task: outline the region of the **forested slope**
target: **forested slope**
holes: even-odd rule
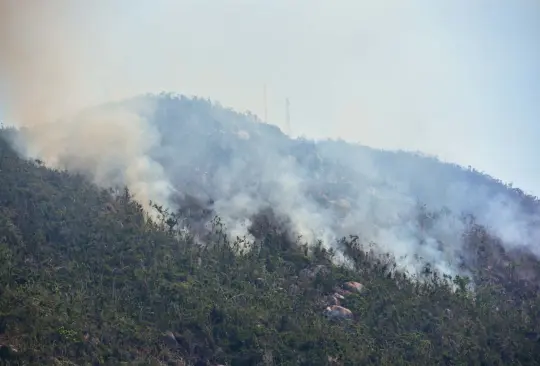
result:
[[[16,365],[113,365],[126,364],[217,365],[401,365],[477,365],[540,364],[539,319],[540,302],[535,291],[517,288],[515,295],[502,291],[500,287],[512,279],[513,269],[509,266],[500,282],[486,281],[476,286],[474,294],[466,289],[467,278],[442,279],[426,271],[422,282],[392,271],[392,258],[372,255],[353,238],[341,244],[356,268],[339,267],[331,264],[331,254],[319,247],[307,248],[290,241],[286,228],[270,211],[258,213],[249,231],[258,239],[251,250],[242,250],[241,244],[228,242],[215,218],[211,243],[203,246],[194,243],[190,236],[177,230],[174,224],[180,218],[163,213],[160,219],[149,220],[127,190],[117,192],[100,190],[80,176],[43,167],[39,163],[21,160],[4,140],[0,139],[0,355],[2,363]],[[341,304],[352,311],[353,319],[337,321],[322,315],[330,295],[336,292],[344,294]],[[365,286],[360,293],[338,291],[345,281],[357,281]],[[485,240],[485,236],[473,234],[469,240]],[[454,283],[458,289],[453,292],[449,283]]]

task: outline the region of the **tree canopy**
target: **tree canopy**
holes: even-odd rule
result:
[[[442,277],[427,266],[419,278],[396,271],[392,257],[376,255],[354,237],[344,238],[340,248],[350,260],[349,266],[334,264],[335,253],[317,245],[308,247],[287,234],[286,225],[269,212],[261,212],[250,229],[257,240],[247,249],[242,242],[225,236],[219,217],[214,218],[211,234],[201,243],[174,224],[186,213],[170,213],[155,206],[157,216],[150,218],[128,190],[101,190],[82,176],[45,167],[39,161],[21,160],[4,139],[0,138],[0,361],[10,365],[415,365],[540,365],[540,301],[535,287],[517,275],[521,265],[537,274],[540,270],[537,262],[527,256],[522,263],[512,262],[490,277],[487,262],[474,277]],[[348,280],[363,284],[362,292],[349,292],[340,298],[341,305],[353,312],[353,320],[336,321],[323,316],[328,300]],[[476,226],[467,239],[480,253],[494,239]]]

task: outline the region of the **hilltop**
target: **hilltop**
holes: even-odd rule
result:
[[[327,365],[537,364],[540,357],[538,280],[540,265],[528,241],[533,235],[516,236],[515,225],[534,234],[537,200],[488,176],[434,159],[404,152],[389,153],[339,141],[293,140],[251,115],[241,115],[204,100],[164,95],[140,97],[152,99],[158,105],[146,118],[159,137],[145,153],[152,163],[162,167],[167,181],[174,186],[166,206],[154,204],[151,217],[128,187],[111,187],[69,157],[69,149],[62,158],[69,170],[47,168],[41,161],[25,160],[10,145],[17,131],[3,129],[0,135],[0,358],[7,364],[68,364]],[[353,319],[337,321],[324,316],[323,309],[336,301],[353,312]],[[416,261],[401,259],[397,243],[426,258]],[[361,292],[342,290],[348,280],[363,284]],[[512,214],[496,219],[490,214],[502,207]],[[103,161],[119,170],[115,177],[123,178],[121,162]],[[446,266],[456,272],[447,277],[433,270]],[[454,191],[459,186],[468,188],[462,195]],[[406,233],[395,228],[398,223],[409,229]],[[419,269],[413,274],[404,274],[404,269]],[[120,105],[139,104],[138,98]],[[391,221],[392,213],[405,215]]]
[[[137,171],[137,179],[121,181],[131,187],[144,186],[157,198],[167,197],[166,205],[174,210],[190,210],[190,219],[181,222],[179,226],[187,226],[200,237],[208,234],[205,226],[214,215],[219,215],[232,238],[239,237],[253,240],[254,236],[248,231],[252,216],[271,207],[276,215],[288,223],[288,231],[293,241],[301,234],[303,243],[313,244],[321,240],[325,248],[337,248],[336,244],[341,238],[356,235],[363,244],[373,243],[380,254],[391,253],[401,269],[417,274],[428,263],[436,270],[453,276],[459,274],[473,277],[475,281],[496,280],[510,261],[520,263],[517,278],[536,289],[538,277],[533,269],[540,252],[536,244],[540,234],[540,206],[537,198],[474,169],[443,162],[434,157],[402,151],[384,151],[339,140],[324,140],[292,139],[281,132],[276,126],[264,123],[251,113],[239,113],[208,100],[164,93],[160,95],[146,95],[105,106],[113,110],[133,110],[143,117],[144,123],[138,122],[153,140],[139,156],[136,163],[144,158],[148,169]],[[133,170],[137,165],[128,159],[118,159],[102,153],[98,158],[118,170]],[[108,166],[99,166],[90,171],[107,170]],[[79,168],[78,163],[65,166]],[[166,183],[173,189],[164,190]],[[516,289],[513,283],[508,290]]]

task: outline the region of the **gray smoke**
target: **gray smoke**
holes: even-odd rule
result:
[[[99,17],[91,16],[94,10],[106,10],[105,2],[96,2],[93,7],[64,0],[53,0],[45,2],[33,0],[21,1],[6,0],[0,3],[0,85],[2,85],[3,107],[9,121],[21,128],[24,144],[16,145],[22,153],[29,157],[38,157],[50,166],[87,172],[100,185],[127,184],[146,207],[149,200],[166,201],[171,189],[163,171],[163,167],[149,159],[148,150],[159,141],[159,134],[140,114],[151,112],[153,107],[150,101],[128,108],[108,108],[90,109],[80,112],[92,99],[93,92],[101,87],[102,79],[95,78],[100,59],[106,55],[88,51],[92,44],[85,35],[99,24]],[[75,23],[77,32],[70,31]]]
[[[52,0],[47,2],[6,0],[0,3],[0,76],[4,105],[9,119],[21,129],[22,141],[17,147],[25,156],[42,158],[49,166],[84,172],[101,186],[127,185],[147,209],[150,200],[175,209],[181,208],[175,197],[188,194],[205,201],[213,199],[211,207],[224,221],[232,237],[250,237],[249,229],[253,215],[267,208],[290,220],[293,231],[310,244],[319,239],[328,247],[334,246],[337,239],[350,234],[360,235],[364,242],[375,242],[380,250],[394,253],[401,267],[414,271],[419,268],[414,256],[420,256],[444,272],[457,274],[462,257],[467,257],[461,236],[468,224],[460,218],[462,213],[469,213],[501,238],[508,247],[526,247],[540,254],[534,245],[538,237],[536,213],[525,210],[514,195],[500,185],[478,175],[431,159],[403,153],[386,153],[335,141],[291,140],[274,127],[199,100],[147,97],[81,111],[92,99],[88,96],[103,80],[95,77],[100,52],[87,53],[88,42],[83,36],[96,25],[83,21],[87,9],[72,1]],[[438,216],[421,225],[418,218],[421,203]],[[81,33],[66,32],[65,22],[80,22]]]
[[[181,192],[200,198],[201,202],[214,200],[212,207],[225,222],[231,235],[250,238],[249,229],[253,215],[268,207],[281,216],[289,218],[294,232],[310,243],[320,240],[331,248],[340,237],[357,234],[365,242],[375,242],[381,251],[393,253],[401,266],[415,272],[422,264],[417,257],[432,263],[436,269],[453,275],[470,254],[465,250],[462,236],[470,224],[464,215],[473,214],[477,222],[502,239],[507,248],[516,247],[534,248],[536,214],[529,212],[520,204],[518,195],[501,184],[479,173],[441,162],[437,159],[403,152],[386,152],[338,141],[313,141],[289,138],[273,126],[262,123],[251,116],[238,114],[203,100],[163,96],[146,98],[155,101],[156,111],[147,121],[161,133],[161,142],[150,150],[151,158],[163,166],[172,185]]]

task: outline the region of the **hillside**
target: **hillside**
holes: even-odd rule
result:
[[[183,222],[201,237],[205,235],[205,224],[216,214],[220,216],[230,235],[254,240],[248,229],[253,215],[270,207],[278,216],[288,220],[293,241],[302,234],[302,240],[311,244],[321,240],[326,248],[336,248],[335,244],[340,238],[358,234],[361,243],[376,243],[375,249],[381,254],[391,252],[400,268],[414,273],[420,271],[427,261],[435,269],[452,276],[458,274],[474,277],[476,282],[488,277],[493,280],[510,260],[523,264],[517,276],[529,286],[537,286],[538,279],[532,267],[540,253],[537,243],[540,236],[540,207],[537,199],[471,168],[467,169],[419,154],[383,151],[341,141],[314,141],[288,138],[277,127],[263,123],[251,114],[241,114],[206,100],[168,94],[143,96],[106,106],[109,110],[134,111],[143,119],[134,121],[151,138],[144,151],[136,151],[126,158],[103,152],[92,158],[101,163],[83,171],[95,179],[95,171],[129,172],[137,178],[107,179],[106,186],[115,181],[133,188],[146,187],[145,195],[178,210],[186,206],[184,195],[195,197],[198,214]],[[69,169],[81,169],[80,160],[70,160],[78,154],[79,144],[67,150],[62,155]],[[483,248],[476,245],[479,241],[467,239],[473,231],[482,237]],[[91,117],[81,120],[89,126],[100,126]],[[76,141],[83,140],[79,134],[73,133],[67,136]],[[139,169],[141,160],[145,161],[145,169]]]
[[[337,141],[314,142],[288,139],[276,128],[200,100],[162,96],[148,122],[159,131],[160,140],[147,151],[154,163],[161,165],[175,188],[170,197],[171,215],[156,206],[151,220],[129,190],[97,188],[95,176],[69,161],[69,148],[63,159],[70,172],[45,167],[40,162],[22,160],[4,138],[15,131],[1,130],[0,148],[0,358],[5,364],[58,365],[84,364],[259,365],[462,365],[540,364],[540,301],[537,290],[540,266],[525,237],[521,247],[515,245],[515,211],[530,218],[524,227],[534,233],[535,199],[479,173],[407,153],[386,153]],[[352,319],[337,321],[322,311],[337,300],[354,314]],[[486,201],[495,197],[512,212],[497,226]],[[423,261],[440,260],[431,266],[399,258],[399,247],[405,242],[412,254],[432,255]],[[482,192],[484,196],[451,195],[450,180]],[[447,185],[423,183],[423,172],[438,169]],[[470,277],[443,276],[430,269],[445,267]],[[341,289],[347,281],[360,282],[364,288],[358,293]],[[248,249],[233,234],[241,234],[254,241]],[[395,229],[397,223],[416,228],[405,235]],[[412,267],[419,270],[416,277],[401,272]],[[389,222],[394,209],[405,216]],[[458,218],[469,209],[476,217]],[[372,239],[381,239],[373,248],[367,245]],[[342,255],[347,265],[335,264]],[[383,240],[401,240],[397,246]],[[324,241],[315,245],[319,233]],[[466,285],[473,280],[474,292]],[[453,267],[450,259],[461,261]]]

